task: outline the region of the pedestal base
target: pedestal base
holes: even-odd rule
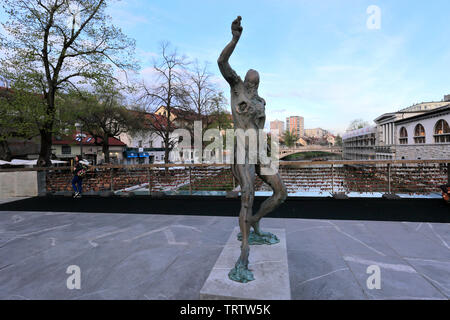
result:
[[[235,300],[243,299],[256,300],[290,300],[291,298],[287,256],[286,238],[285,229],[261,229],[264,231],[270,232],[276,235],[281,242],[273,245],[252,245],[250,249],[249,267],[253,272],[255,280],[244,284],[230,280],[228,274],[235,264],[240,254],[240,249],[241,243],[238,239],[239,228],[237,227],[232,233],[228,241],[200,292],[200,300],[220,300],[224,299]]]

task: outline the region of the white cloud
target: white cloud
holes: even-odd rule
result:
[[[158,54],[152,51],[147,51],[140,48],[136,48],[136,55],[137,57],[143,65],[151,65],[154,59],[156,59],[160,56]]]
[[[148,67],[141,70],[140,75],[146,84],[147,83],[151,83],[155,82],[158,78],[159,74],[153,67]]]

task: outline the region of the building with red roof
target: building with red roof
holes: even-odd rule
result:
[[[104,162],[104,157],[102,149],[102,139],[100,138],[96,141],[92,136],[85,134],[81,137],[79,133],[75,133],[71,136],[65,137],[55,137],[53,140],[52,152],[58,159],[65,160],[74,158],[77,155],[82,155],[84,159],[88,160],[93,164],[100,164]],[[111,163],[115,164],[119,164],[123,163],[124,153],[127,147],[125,143],[114,137],[110,137],[108,140],[110,159]]]

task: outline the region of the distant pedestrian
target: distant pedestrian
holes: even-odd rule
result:
[[[440,186],[440,187],[442,191],[442,196],[444,200],[448,203],[450,203],[450,184],[446,184],[448,185],[444,185]]]
[[[74,175],[74,176],[72,180],[72,184],[75,194],[74,193],[74,198],[81,198],[82,194],[82,183],[83,179],[86,174],[87,170],[87,166],[81,162],[81,156],[76,156],[75,160]]]

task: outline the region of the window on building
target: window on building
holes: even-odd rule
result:
[[[408,135],[407,131],[405,127],[402,127],[400,130],[400,136],[399,140],[400,144],[408,144]]]
[[[143,142],[141,139],[138,143],[138,147],[141,148],[143,147]]]
[[[71,155],[71,146],[64,145],[63,147],[62,145],[62,154],[65,155]]]
[[[426,141],[425,134],[425,130],[423,126],[424,125],[418,124],[415,128],[415,133],[414,140],[416,144],[424,144]]]
[[[435,143],[450,143],[450,130],[448,122],[442,119],[437,122],[435,128],[434,133]]]

